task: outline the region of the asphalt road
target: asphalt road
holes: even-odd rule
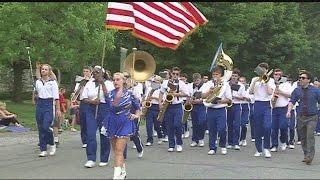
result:
[[[236,150],[228,150],[228,155],[221,155],[220,149],[216,155],[207,155],[208,149],[207,139],[209,135],[206,135],[205,147],[189,147],[191,139],[184,139],[183,152],[167,152],[168,144],[166,143],[159,145],[155,144],[150,147],[145,147],[143,158],[138,159],[136,150],[131,148],[134,143],[129,142],[128,158],[126,162],[128,179],[218,179],[232,179],[236,178],[247,179],[303,179],[320,178],[320,136],[316,138],[316,154],[312,165],[308,166],[301,162],[303,155],[300,145],[296,145],[294,149],[272,153],[272,157],[269,159],[262,157],[254,157],[255,150],[254,143],[253,144],[247,136],[248,147],[242,147],[240,151]],[[30,132],[21,134],[0,133],[0,178],[5,179],[109,179],[113,177],[113,169],[112,167],[113,157],[112,153],[108,166],[104,167],[96,167],[88,169],[84,167],[86,160],[85,149],[81,148],[80,137],[79,132],[63,132],[61,135],[61,144],[57,150],[56,155],[43,158],[38,157],[39,150],[37,144],[37,132]],[[146,142],[145,129],[141,128],[142,139],[144,143]]]

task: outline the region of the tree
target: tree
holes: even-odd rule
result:
[[[21,101],[21,75],[23,69],[28,68],[26,47],[31,46],[31,60],[50,64],[54,67],[62,71],[71,71],[75,72],[81,69],[83,65],[101,64],[101,60],[103,43],[105,33],[107,33],[106,48],[106,54],[110,53],[114,48],[114,31],[112,30],[105,32],[104,24],[106,3],[2,3],[0,21],[2,24],[0,31],[1,43],[0,52],[4,55],[0,57],[2,62],[14,69],[14,85],[12,93],[14,94],[14,101]]]

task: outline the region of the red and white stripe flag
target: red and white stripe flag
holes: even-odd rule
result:
[[[157,46],[162,47],[170,48],[175,50],[185,38],[195,30],[198,26],[203,25],[209,21],[204,16],[192,3],[186,2],[178,3],[180,2],[131,2],[125,3],[113,2],[109,2],[108,5],[106,23],[106,28],[113,28],[123,30],[132,30],[133,35],[139,38],[147,41]]]

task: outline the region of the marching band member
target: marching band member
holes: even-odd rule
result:
[[[246,138],[247,130],[247,126],[249,122],[249,118],[251,115],[251,103],[253,106],[252,95],[250,97],[249,90],[249,86],[247,83],[246,78],[242,76],[242,77],[239,78],[239,82],[243,84],[245,88],[245,93],[244,100],[241,101],[241,110],[242,108],[241,115],[241,130],[239,146],[246,146],[247,144]],[[251,131],[253,131],[252,129]]]
[[[292,92],[286,116],[288,118],[290,118],[292,109],[294,104],[298,101],[300,101],[299,106],[300,107],[297,112],[297,126],[298,134],[300,134],[303,152],[304,152],[304,157],[303,161],[309,166],[312,162],[314,157],[315,151],[315,142],[314,131],[316,127],[318,118],[317,117],[318,112],[317,105],[320,101],[320,90],[310,84],[311,79],[311,75],[308,71],[300,72],[299,79],[299,86]]]
[[[140,107],[139,100],[135,98],[132,92],[128,91],[125,86],[126,81],[123,73],[116,72],[113,76],[113,81],[115,89],[108,93],[106,97],[107,102],[110,106],[110,113],[104,121],[104,124],[102,133],[111,139],[112,148],[115,156],[114,165],[114,179],[124,179],[126,175],[124,160],[124,151],[127,144],[129,140],[129,137],[135,133],[137,127],[133,120],[140,118]],[[135,109],[135,114],[131,113],[132,109]]]
[[[183,143],[182,138],[182,134],[181,130],[182,128],[182,124],[181,122],[183,114],[183,110],[182,105],[183,101],[180,97],[186,97],[188,89],[184,82],[178,79],[179,76],[181,71],[179,67],[174,67],[171,74],[172,76],[171,80],[162,82],[159,98],[161,100],[163,99],[163,95],[165,92],[169,92],[173,90],[169,86],[169,81],[174,84],[172,85],[176,88],[174,92],[171,92],[174,97],[173,102],[169,104],[165,112],[164,119],[165,123],[167,124],[167,128],[169,140],[169,146],[168,150],[169,152],[173,152],[176,145],[176,148],[177,152],[182,152],[182,145]],[[160,103],[159,108],[162,109],[164,104]]]
[[[262,156],[262,137],[264,137],[263,141],[264,149],[264,154],[266,158],[271,158],[270,147],[270,140],[271,128],[272,118],[270,100],[271,102],[272,95],[275,88],[274,80],[271,77],[267,82],[263,82],[263,80],[260,80],[260,77],[254,77],[251,83],[249,92],[254,95],[255,102],[254,103],[254,113],[255,143],[257,151],[254,155],[256,157]],[[259,64],[257,68],[266,73],[268,72],[269,66],[268,64],[263,62]]]
[[[164,119],[161,124],[162,134],[164,138],[163,137],[163,142],[167,142],[169,141],[168,138],[168,133],[166,120]],[[158,74],[163,78],[162,84],[163,83],[167,83],[170,78],[171,80],[171,70],[169,69],[164,69],[164,71]],[[166,118],[165,116],[164,118]]]
[[[297,117],[298,111],[300,107],[299,104],[299,102],[296,102],[293,107],[292,110],[294,110],[295,114],[294,112],[295,116],[295,131],[292,132],[295,132],[296,130],[297,136],[297,140],[296,144],[298,145],[301,145],[301,138],[299,132],[297,130]],[[297,81],[293,82],[292,87],[292,91],[296,88],[300,86],[299,79]],[[290,118],[290,120],[293,115],[293,112],[292,115]],[[300,75],[301,70],[299,73]]]
[[[289,102],[289,98],[291,94],[291,84],[288,82],[281,82],[281,79],[285,78],[281,69],[275,69],[273,75],[274,80],[276,84],[276,88],[274,92],[274,94],[271,101],[274,106],[272,110],[272,121],[271,142],[271,152],[276,152],[278,147],[279,131],[280,128],[280,140],[281,144],[280,146],[281,150],[286,150],[288,138],[288,118],[287,120],[286,115],[287,107]]]
[[[96,158],[97,145],[96,136],[96,132],[98,128],[101,133],[101,128],[103,124],[103,120],[108,117],[110,107],[107,103],[105,99],[105,95],[110,91],[114,89],[114,87],[111,81],[107,80],[106,74],[104,69],[100,66],[94,66],[92,73],[94,80],[88,82],[84,88],[82,95],[84,103],[88,104],[88,108],[86,113],[86,117],[85,122],[86,120],[87,136],[86,138],[87,142],[86,153],[87,157],[87,161],[84,167],[90,168],[95,166]],[[100,161],[99,166],[105,166],[108,164],[110,151],[110,144],[109,139],[104,136],[105,135],[100,134]]]
[[[219,145],[221,148],[221,152],[223,155],[227,154],[226,143],[227,113],[226,111],[227,103],[231,103],[232,96],[230,87],[228,83],[223,82],[222,88],[220,93],[214,101],[213,107],[207,107],[207,117],[209,133],[209,150],[208,154],[211,155],[215,154],[217,149],[216,146],[217,132],[220,138]],[[203,92],[202,97],[204,99],[208,97],[213,91],[214,83],[219,82],[223,74],[223,69],[218,66],[213,69],[212,74],[212,80],[204,84],[199,90]]]
[[[190,145],[192,147],[198,146],[203,148],[204,144],[205,127],[206,121],[206,108],[203,104],[201,96],[202,92],[200,90],[203,85],[203,83],[201,79],[201,75],[198,73],[194,73],[193,76],[193,83],[190,83],[189,88],[190,89],[191,87],[191,95],[192,101],[191,99],[191,104],[193,104],[193,110],[191,111],[192,131],[192,141]]]
[[[86,66],[84,67],[83,68],[83,78],[82,82],[80,82],[76,83],[74,90],[74,92],[75,94],[78,89],[79,91],[79,96],[78,98],[80,102],[79,110],[80,126],[80,132],[82,144],[82,148],[86,148],[87,146],[87,136],[86,117],[86,113],[88,108],[88,104],[84,103],[83,99],[84,99],[82,94],[85,86],[88,81],[92,81],[94,80],[91,76],[92,71],[92,67]],[[78,99],[74,100],[77,101],[77,100]],[[81,88],[80,86],[81,83]]]
[[[53,139],[53,133],[50,127],[51,127],[54,119],[54,109],[53,105],[55,100],[55,109],[56,117],[59,118],[61,114],[60,109],[58,86],[57,82],[53,78],[49,78],[52,76],[52,69],[50,65],[46,64],[42,64],[39,69],[40,73],[40,78],[36,81],[36,85],[35,89],[38,95],[37,99],[36,108],[36,117],[37,125],[39,133],[39,138],[40,152],[39,157],[45,157],[47,154],[47,143],[50,147],[49,155],[54,155],[56,151],[56,146]]]
[[[153,127],[154,127],[158,137],[158,144],[162,144],[162,134],[160,124],[160,122],[156,120],[159,113],[159,102],[161,102],[159,99],[160,88],[162,80],[161,76],[156,75],[153,80],[153,81],[147,91],[146,101],[150,101],[151,105],[148,109],[145,115],[146,119],[147,140],[146,146],[151,146],[153,143]],[[151,87],[154,86],[156,87]]]
[[[290,149],[294,149],[295,136],[296,126],[296,107],[298,103],[296,103],[293,107],[291,111],[291,117],[289,119],[289,124],[288,129],[289,135],[288,142],[287,144]],[[289,76],[288,80],[288,84],[289,82],[291,86],[291,92],[293,92],[293,90],[297,87],[297,83],[293,83],[292,79]],[[290,95],[291,97],[291,94]]]
[[[188,138],[190,135],[188,124],[188,120],[187,123],[183,124],[182,125],[182,138]],[[189,87],[188,85],[189,83],[187,81],[187,75],[185,73],[181,73],[179,80],[183,81],[187,86],[188,87]],[[187,97],[181,97],[182,101],[183,99],[183,104],[185,104],[187,99]]]
[[[140,87],[137,88],[138,85],[139,87],[138,83],[131,79],[131,76],[129,72],[123,72],[123,74],[126,79],[125,88],[130,92],[131,92],[134,97],[138,100],[139,104],[141,104],[142,94],[141,96],[142,90]],[[140,119],[135,119],[133,120],[136,126],[136,128],[134,133],[131,137],[130,135],[130,141],[133,141],[134,145],[133,144],[133,148],[137,150],[138,154],[138,158],[142,158],[143,156],[143,146],[142,141],[140,137],[139,128]],[[132,107],[131,112],[133,115],[135,112],[135,111],[134,107]],[[126,145],[125,152],[125,157],[127,157],[127,147]]]
[[[234,69],[230,80],[229,83],[231,89],[232,97],[232,104],[231,108],[229,108],[227,116],[228,134],[228,144],[227,148],[235,147],[233,148],[236,150],[240,150],[239,142],[240,138],[241,118],[241,114],[242,110],[241,105],[243,99],[244,101],[245,93],[245,88],[243,84],[238,81],[240,76],[240,70],[238,69]]]

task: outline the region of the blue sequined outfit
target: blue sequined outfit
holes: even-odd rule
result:
[[[123,90],[123,93],[119,101],[118,105],[113,105],[118,89],[113,89],[106,97],[106,102],[111,106],[109,114],[104,120],[103,125],[103,129],[101,133],[108,137],[109,138],[116,137],[120,138],[122,137],[126,137],[130,136],[134,134],[137,128],[137,127],[134,121],[129,119],[130,117],[130,110],[134,109],[136,110],[140,110],[140,105],[139,100],[134,97],[132,93],[126,89]]]

